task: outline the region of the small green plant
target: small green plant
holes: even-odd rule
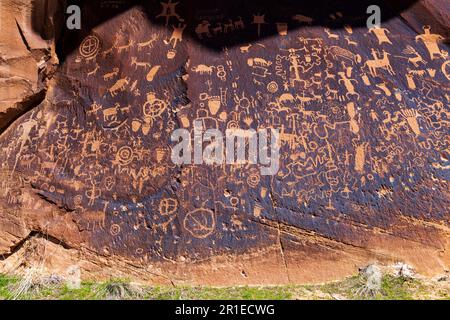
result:
[[[3,299],[11,299],[12,297],[11,293],[10,288],[17,280],[17,278],[15,277],[0,274],[0,300]]]
[[[390,275],[385,275],[382,279],[382,283],[380,295],[379,293],[375,298],[386,300],[411,300],[412,298],[410,287],[418,281],[416,280],[403,277],[397,277]]]

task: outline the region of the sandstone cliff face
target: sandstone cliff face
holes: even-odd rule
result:
[[[0,125],[6,126],[18,117],[0,137],[0,256],[0,271],[11,270],[42,258],[35,247],[48,246],[45,262],[49,270],[57,273],[74,264],[80,266],[85,277],[129,276],[156,283],[240,284],[245,283],[292,283],[322,281],[344,277],[370,261],[388,262],[405,261],[427,275],[449,268],[449,167],[448,133],[450,62],[444,36],[448,36],[448,8],[442,1],[422,1],[404,9],[400,17],[385,19],[381,29],[367,30],[362,23],[366,12],[344,6],[326,14],[287,2],[270,12],[259,2],[237,1],[213,5],[148,1],[145,6],[130,6],[128,1],[101,1],[83,4],[83,28],[79,31],[64,31],[57,39],[58,59],[49,35],[58,18],[53,19],[45,33],[30,24],[31,6],[15,1],[2,1],[2,17],[8,31],[1,35],[2,83],[0,90]],[[192,132],[195,119],[207,129],[251,129],[274,128],[280,130],[280,170],[274,175],[262,175],[259,165],[175,165],[170,156],[175,143],[169,138],[174,130],[182,127]],[[46,1],[51,16],[58,17],[59,2]],[[394,9],[383,6],[383,12]]]
[[[33,22],[32,13],[34,4],[30,1],[1,1],[0,24],[1,29],[0,38],[0,128],[1,132],[13,121],[43,100],[45,96],[46,81],[53,72],[54,67],[57,62],[56,55],[52,53],[53,40],[44,40],[33,28]],[[56,11],[58,7],[49,3],[45,11],[48,16],[52,16],[52,11]],[[50,26],[46,26],[47,30],[55,30]]]

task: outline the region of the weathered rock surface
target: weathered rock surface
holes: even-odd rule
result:
[[[43,39],[33,28],[32,12],[33,8],[33,2],[24,0],[18,1],[0,1],[0,26],[1,30],[0,37],[0,133],[4,130],[10,123],[35,106],[44,99],[47,79],[51,76],[57,63],[52,37],[47,40]],[[57,11],[56,1],[47,1],[45,13],[50,17],[53,11]],[[47,26],[47,29],[55,30],[54,27]]]
[[[2,80],[11,86],[0,86],[1,111],[4,115],[13,110],[14,116],[0,117],[0,126],[21,114],[22,102],[46,89],[44,101],[13,122],[0,137],[0,271],[17,269],[46,257],[45,261],[49,271],[64,273],[67,268],[79,264],[84,277],[128,276],[155,283],[243,284],[316,282],[344,277],[371,261],[409,263],[420,273],[436,274],[449,267],[449,142],[450,60],[448,56],[448,7],[441,1],[426,0],[404,9],[401,15],[384,20],[381,29],[368,30],[365,26],[365,11],[351,5],[328,12],[302,11],[289,1],[271,9],[259,2],[237,1],[202,3],[146,1],[146,6],[131,6],[125,1],[98,1],[83,4],[83,28],[79,31],[64,31],[57,41],[60,66],[50,80],[43,83],[38,63],[45,55],[48,67],[56,62],[51,43],[34,36],[25,17],[21,25],[11,14],[6,21],[8,32],[1,37]],[[171,133],[178,128],[193,130],[194,120],[200,120],[205,129],[258,129],[271,128],[280,129],[280,170],[273,176],[261,174],[261,166],[249,164],[237,165],[173,164]],[[15,11],[15,6],[6,6],[2,13]]]

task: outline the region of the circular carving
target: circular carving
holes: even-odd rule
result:
[[[154,99],[154,100],[150,102],[146,102],[144,105],[143,111],[144,115],[153,119],[159,116],[165,111],[167,107],[167,103],[165,101],[158,99]]]
[[[104,187],[109,191],[111,191],[114,186],[116,182],[115,177],[111,176],[106,176],[105,178],[104,176],[103,183]]]
[[[232,120],[227,123],[227,129],[233,130],[236,129],[240,129],[240,125],[237,121],[233,120]]]
[[[275,82],[274,81],[270,82],[267,86],[267,88],[268,92],[272,93],[272,94],[277,92],[279,89],[278,84]]]
[[[240,201],[239,198],[235,197],[231,197],[230,202],[230,203],[233,207],[237,207],[238,206]]]
[[[207,237],[212,234],[215,228],[215,216],[214,212],[208,209],[197,209],[187,214],[185,218],[183,223],[184,227],[193,237],[202,239]]]
[[[122,149],[121,147],[117,153],[116,160],[122,165],[126,165],[132,162],[133,158],[133,152],[131,148],[126,146],[122,147]]]
[[[111,224],[110,231],[111,235],[115,236],[119,234],[121,230],[121,227],[117,224],[113,224],[112,226]]]
[[[255,188],[259,185],[260,181],[260,177],[259,174],[255,173],[253,173],[249,175],[247,179],[247,182],[250,187]]]
[[[174,214],[178,209],[178,202],[176,199],[172,198],[166,198],[161,200],[159,206],[159,210],[160,214],[164,216],[168,216]]]
[[[98,53],[100,45],[100,40],[95,36],[90,36],[86,37],[81,44],[79,50],[80,55],[85,58],[90,58],[94,56]]]

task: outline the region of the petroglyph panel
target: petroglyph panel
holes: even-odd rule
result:
[[[36,209],[36,201],[20,195],[25,187],[57,208],[75,224],[83,236],[75,246],[86,245],[96,253],[119,256],[146,264],[182,258],[195,262],[218,256],[255,253],[266,248],[281,247],[281,255],[287,254],[288,273],[301,273],[302,262],[337,251],[340,245],[376,254],[408,259],[414,256],[414,250],[406,250],[410,244],[444,253],[449,237],[449,132],[450,72],[449,45],[427,24],[418,35],[398,17],[382,23],[382,28],[370,29],[348,22],[344,28],[333,28],[333,24],[346,18],[345,12],[336,11],[326,18],[306,15],[280,6],[272,14],[246,4],[239,10],[220,11],[221,6],[191,6],[185,1],[162,0],[131,8],[99,24],[99,6],[105,15],[121,6],[121,1],[103,1],[85,6],[92,25],[68,34],[60,43],[65,59],[51,83],[45,101],[18,120],[0,137],[1,170],[0,217],[14,209],[18,212]],[[170,138],[173,131],[182,128],[193,132],[196,119],[206,129],[217,129],[224,133],[230,129],[254,130],[272,128],[280,131],[280,169],[275,175],[261,175],[260,165],[250,163],[174,165],[170,157],[175,144]],[[224,39],[249,39],[253,41],[230,46]],[[446,252],[436,264],[448,264],[450,260]],[[223,43],[219,51],[207,46],[210,42]],[[20,178],[24,185],[20,189],[15,180]],[[314,23],[322,18],[330,25]],[[74,50],[67,43],[79,45]]]

